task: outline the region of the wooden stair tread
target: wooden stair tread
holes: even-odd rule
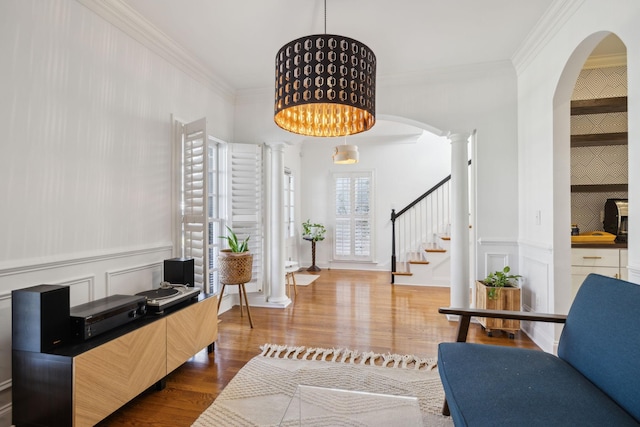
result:
[[[449,236],[442,236],[440,237],[442,240],[449,241],[450,241],[451,237]]]
[[[414,275],[410,272],[392,272],[392,275],[403,276],[411,276]]]
[[[410,260],[409,263],[412,264],[428,264],[431,262],[424,260]]]
[[[447,249],[439,248],[427,248],[426,247],[425,252],[440,253],[448,252],[445,250]]]

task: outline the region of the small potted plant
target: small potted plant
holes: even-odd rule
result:
[[[521,278],[521,275],[516,275],[510,274],[510,266],[505,266],[502,271],[496,271],[488,274],[486,278],[482,281],[486,286],[490,288],[487,295],[489,299],[497,300],[499,293],[500,289],[506,287],[517,287],[517,279]]]
[[[250,236],[241,241],[233,230],[227,226],[228,236],[218,236],[227,241],[228,249],[222,249],[219,254],[218,258],[219,268],[219,279],[221,284],[243,284],[249,282],[252,277],[252,265],[253,257],[249,250],[248,243]]]
[[[225,250],[234,253],[241,253],[246,252],[249,250],[248,246],[248,242],[251,236],[247,236],[241,243],[237,236],[230,227],[226,226],[228,232],[228,236],[219,236],[219,238],[226,240],[229,247],[230,248]]]
[[[518,285],[518,281],[522,276],[510,273],[511,269],[506,265],[503,269],[488,274],[485,279],[476,281],[476,308],[483,309],[520,311],[520,303],[521,290]],[[503,330],[509,333],[509,338],[514,338],[514,334],[520,329],[520,322],[517,320],[503,319],[497,319],[478,317],[477,319],[484,329],[485,328],[488,336],[492,336],[492,329]]]
[[[303,233],[302,235],[303,239],[313,241],[321,241],[325,239],[326,228],[321,224],[316,223],[312,223],[308,220],[302,224],[303,228]]]

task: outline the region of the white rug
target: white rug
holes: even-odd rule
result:
[[[315,275],[303,273],[293,273],[295,274],[296,284],[298,286],[305,286],[309,285],[314,282],[314,281],[320,277],[319,275]]]
[[[441,415],[444,394],[437,370],[435,359],[404,355],[365,353],[343,349],[326,349],[282,346],[267,344],[261,347],[263,352],[249,361],[237,374],[208,409],[204,411],[192,427],[226,426],[364,426],[389,426],[408,427],[405,421],[383,422],[377,417],[399,408],[397,401],[407,399],[386,399],[382,405],[378,402],[374,407],[369,403],[351,399],[319,399],[312,402],[315,412],[304,413],[302,424],[299,420],[300,415],[291,416],[290,404],[298,385],[302,385],[349,390],[388,395],[417,397],[422,422],[418,421],[417,426],[453,426],[451,419]],[[286,412],[288,418],[280,424]]]

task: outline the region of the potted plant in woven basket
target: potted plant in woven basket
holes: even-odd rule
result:
[[[222,249],[218,257],[219,267],[219,280],[221,284],[243,284],[249,282],[252,277],[252,269],[253,255],[249,252],[248,243],[250,236],[246,237],[243,241],[240,241],[234,231],[227,226],[228,236],[220,236],[221,239],[226,239],[229,249]]]
[[[483,280],[476,281],[476,308],[484,309],[520,311],[521,290],[516,281],[522,277],[519,275],[510,274],[510,266],[505,266],[501,271],[499,270],[491,273]],[[498,319],[479,317],[476,319],[486,331],[488,336],[492,336],[492,330],[502,330],[508,333],[510,338],[514,338],[514,333],[520,329],[520,320]]]

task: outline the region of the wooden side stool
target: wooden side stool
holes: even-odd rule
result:
[[[297,272],[299,268],[297,262],[291,261],[287,261],[285,265],[285,275],[287,291],[288,296],[290,292],[291,281],[292,281],[295,295],[297,295],[297,288],[295,276],[295,272]]]

